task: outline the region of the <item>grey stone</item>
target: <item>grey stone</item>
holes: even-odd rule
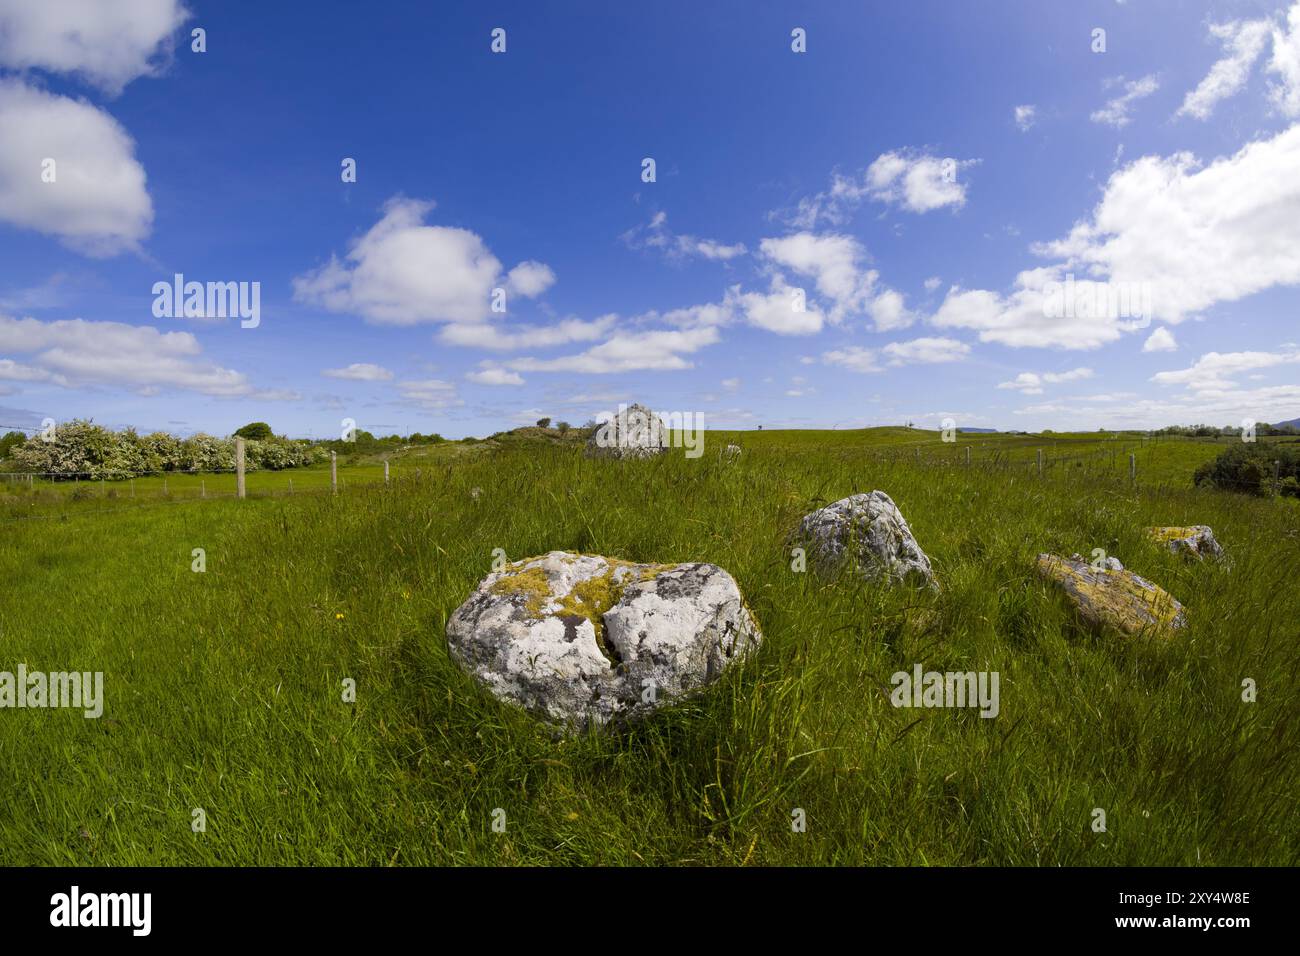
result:
[[[557,551],[513,563],[485,577],[475,592],[452,614],[447,626],[448,647],[453,658],[498,698],[521,706],[551,722],[576,730],[642,718],[673,700],[714,682],[728,666],[750,655],[761,643],[761,634],[733,578],[720,567],[702,562],[673,565],[637,564],[601,556]]]
[[[651,410],[640,404],[633,404],[629,406],[620,406],[619,413],[594,429],[586,444],[585,454],[590,457],[606,457],[624,459],[639,459],[652,457],[662,453],[668,448],[670,436],[661,419]]]
[[[869,580],[882,580],[893,583],[912,582],[937,586],[929,560],[913,536],[902,514],[889,496],[882,491],[874,490],[868,494],[858,494],[842,499],[805,516],[799,527],[799,537],[808,542],[816,563],[824,569],[834,569],[850,561],[859,575]]]
[[[1215,538],[1210,526],[1196,525],[1192,526],[1149,528],[1149,534],[1157,541],[1163,543],[1174,553],[1199,559],[1207,557],[1218,559],[1224,556],[1223,550]]]

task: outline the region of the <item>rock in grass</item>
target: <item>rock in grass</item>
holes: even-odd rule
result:
[[[741,447],[733,443],[729,443],[723,450],[723,457],[727,459],[734,459],[739,457],[742,453]]]
[[[596,427],[586,443],[585,454],[589,457],[607,457],[623,459],[639,459],[653,457],[668,449],[670,436],[661,419],[651,410],[640,404],[633,404],[629,406],[620,406],[618,414]]]
[[[1199,559],[1207,557],[1218,558],[1223,557],[1223,550],[1214,537],[1212,530],[1209,526],[1197,525],[1180,527],[1158,527],[1147,529],[1150,536],[1158,542],[1165,544],[1172,552]]]
[[[849,563],[866,579],[899,583],[906,582],[934,585],[935,580],[929,559],[916,541],[900,511],[890,497],[882,491],[874,490],[868,494],[858,494],[842,499],[805,516],[799,527],[799,536],[809,543],[814,561],[824,569],[834,569]]]
[[[720,567],[702,562],[673,565],[638,564],[607,557],[557,551],[513,563],[487,576],[447,623],[447,637],[451,656],[498,697],[521,706],[553,722],[579,729],[643,717],[674,699],[709,684],[759,646],[762,637],[733,578]]]
[[[1119,559],[1113,556],[1104,556],[1090,563],[1094,568],[1099,567],[1104,570],[1121,571],[1125,570]],[[1073,553],[1070,559],[1072,561],[1083,561],[1085,560],[1079,553]]]
[[[1041,576],[1059,584],[1081,617],[1093,626],[1110,627],[1130,636],[1146,632],[1165,634],[1185,626],[1184,610],[1181,604],[1161,588],[1130,571],[1095,568],[1081,559],[1041,554],[1036,559],[1036,569]]]

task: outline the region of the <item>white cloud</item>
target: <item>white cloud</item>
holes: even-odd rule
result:
[[[423,380],[403,381],[398,384],[399,394],[405,403],[428,410],[437,410],[463,404],[463,400],[459,399],[454,383],[434,379]]]
[[[817,334],[827,319],[805,295],[802,312],[796,308],[799,299],[794,288],[787,285],[780,275],[774,277],[767,293],[750,292],[742,293],[737,285],[728,290],[725,302],[726,306],[742,315],[749,324],[777,334],[789,336]]]
[[[353,363],[344,368],[323,370],[321,374],[326,377],[345,380],[374,382],[392,380],[394,376],[392,372],[378,365],[370,363]]]
[[[1235,301],[1271,287],[1300,285],[1300,176],[1300,124],[1269,138],[1252,142],[1233,155],[1203,166],[1189,153],[1144,157],[1113,173],[1091,217],[1076,224],[1066,238],[1032,247],[1036,253],[1063,261],[1020,273],[1008,295],[985,290],[952,290],[930,321],[937,327],[977,329],[981,339],[1018,347],[1097,348],[1158,319],[1174,325],[1221,302]],[[1077,272],[1080,276],[1072,286],[1078,307],[1064,317],[1052,318],[1046,306],[1051,290]],[[1118,293],[1131,293],[1149,315],[1126,310]]]
[[[620,332],[601,344],[581,353],[549,359],[526,357],[505,363],[511,370],[527,372],[553,372],[564,371],[591,374],[602,374],[642,370],[677,370],[694,367],[683,357],[720,340],[717,330],[714,326],[680,330],[660,330],[636,333]]]
[[[1203,120],[1208,119],[1218,102],[1236,94],[1244,87],[1253,66],[1263,50],[1270,33],[1268,20],[1255,20],[1212,24],[1209,28],[1211,35],[1219,40],[1226,54],[1213,64],[1209,72],[1196,88],[1187,94],[1183,103],[1175,115],[1186,115]]]
[[[942,284],[942,280],[937,276],[927,278],[924,282],[924,287],[927,291],[931,292],[937,289]]]
[[[51,72],[76,74],[114,95],[136,77],[156,74],[160,68],[160,56],[171,51],[159,49],[189,15],[179,0],[0,0],[0,65],[16,69],[40,68]]]
[[[1182,384],[1197,392],[1222,392],[1233,388],[1232,377],[1245,372],[1279,365],[1300,363],[1300,350],[1277,352],[1262,352],[1258,351],[1227,353],[1210,352],[1204,355],[1191,366],[1186,369],[1156,373],[1151,380],[1162,385]]]
[[[1270,94],[1276,106],[1288,117],[1300,117],[1300,1],[1290,8],[1285,25],[1274,25],[1272,32],[1273,47],[1267,70],[1278,77],[1278,81],[1270,86]]]
[[[530,260],[519,264],[509,271],[506,281],[508,290],[513,293],[528,298],[535,298],[543,293],[555,283],[556,277],[552,269],[543,263]]]
[[[1094,374],[1092,369],[1085,367],[1080,367],[1069,371],[1060,373],[1037,373],[1029,372],[1021,373],[1013,380],[998,384],[997,389],[1013,389],[1027,395],[1040,394],[1044,391],[1043,385],[1064,383],[1091,378]]]
[[[966,183],[957,181],[960,168],[972,165],[972,161],[962,161],[906,151],[885,153],[877,158],[866,171],[866,184],[872,198],[900,206],[910,211],[921,213],[951,205],[959,209],[966,201]]]
[[[1131,122],[1130,109],[1136,101],[1154,93],[1159,89],[1159,82],[1155,75],[1148,75],[1138,80],[1125,82],[1122,76],[1110,81],[1112,85],[1118,83],[1123,84],[1124,93],[1108,101],[1103,108],[1093,112],[1090,117],[1093,122],[1114,126],[1116,128],[1122,128]]]
[[[911,364],[933,364],[960,361],[970,353],[970,346],[955,339],[936,337],[922,337],[911,341],[890,343],[883,347],[883,353],[890,358],[890,366],[896,366]]]
[[[842,349],[829,351],[822,353],[822,361],[826,364],[845,368],[858,373],[870,373],[882,371],[882,367],[878,364],[876,354],[873,350],[857,346],[853,346]]]
[[[1167,328],[1162,326],[1154,331],[1147,339],[1143,346],[1142,352],[1175,351],[1178,347],[1174,336]]]
[[[1146,156],[1113,174],[1090,220],[1077,224],[1065,239],[1042,247],[1043,254],[1064,256],[1081,267],[1104,274],[1113,283],[1150,283],[1154,316],[1175,323],[1218,302],[1236,300],[1272,286],[1300,284],[1300,192],[1300,125],[1272,137],[1249,143],[1232,156],[1218,159],[1205,168],[1188,152],[1165,158]]]
[[[837,171],[832,173],[830,188],[801,199],[793,212],[781,211],[770,214],[774,218],[780,218],[797,229],[812,230],[822,221],[835,225],[845,222],[851,211],[867,198],[897,205],[912,212],[923,212],[949,205],[958,208],[964,204],[966,197],[966,184],[957,181],[960,170],[977,164],[978,160],[960,160],[937,157],[914,150],[901,150],[882,154],[866,169],[857,174],[846,176]]]
[[[609,332],[616,325],[617,317],[611,314],[589,321],[574,318],[566,319],[549,326],[524,326],[504,327],[493,323],[451,324],[443,327],[438,338],[446,344],[475,347],[501,351],[550,347],[578,342],[595,341]]]
[[[0,359],[0,380],[32,382],[49,380],[53,375],[48,370],[18,363],[11,359]]]
[[[45,92],[11,79],[0,83],[0,204],[0,220],[59,238],[64,244],[87,255],[102,257],[136,249],[151,230],[153,206],[145,187],[145,171],[135,157],[133,139],[111,116],[87,103]],[[44,160],[54,159],[54,182],[42,181]]]
[[[1021,131],[1027,131],[1034,125],[1036,118],[1036,107],[1033,105],[1019,105],[1014,108],[1014,119],[1017,126]]]
[[[866,251],[853,236],[800,232],[785,237],[762,239],[759,250],[770,263],[814,280],[816,291],[832,304],[826,316],[835,325],[847,316],[866,312],[872,318],[876,331],[888,331],[906,327],[916,320],[916,315],[908,310],[900,293],[885,287],[877,288],[878,272],[865,268]]]
[[[760,244],[760,252],[773,263],[790,269],[800,275],[814,279],[817,291],[835,305],[830,314],[832,321],[837,322],[846,314],[862,311],[878,273],[861,268],[860,261],[866,253],[856,240],[846,235],[815,235],[806,231],[784,237],[763,239]]]
[[[648,225],[637,227],[623,234],[622,239],[633,248],[647,248],[657,250],[670,260],[698,257],[711,260],[728,261],[745,254],[747,250],[743,243],[727,244],[711,239],[703,239],[692,235],[674,233],[667,225],[667,213],[660,211],[653,215]]]
[[[521,386],[525,384],[525,380],[516,373],[500,367],[488,365],[481,370],[467,373],[466,378],[478,384],[490,386]]]
[[[548,266],[532,261],[523,262],[504,277],[501,264],[476,233],[459,228],[423,224],[434,203],[396,196],[385,204],[382,217],[368,232],[353,242],[343,262],[333,256],[328,263],[293,279],[294,298],[337,312],[355,313],[376,324],[410,325],[426,322],[475,323],[489,319],[492,290],[509,283],[519,295],[537,295],[555,279]]]
[[[255,389],[243,374],[202,360],[198,340],[189,332],[162,332],[154,327],[78,319],[43,322],[32,318],[18,319],[0,315],[0,351],[32,356],[25,364],[7,360],[2,377],[12,380],[45,381],[67,388],[105,386],[152,392],[162,388],[174,388],[222,398],[252,397],[265,400],[296,399],[296,393]]]
[[[737,376],[733,378],[723,379],[720,384],[726,390],[730,392],[734,392],[740,387],[741,381]]]

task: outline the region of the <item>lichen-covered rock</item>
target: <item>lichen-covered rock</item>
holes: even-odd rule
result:
[[[617,414],[595,428],[586,444],[585,454],[590,457],[608,457],[624,459],[648,458],[662,453],[668,448],[670,436],[661,419],[651,410],[640,404],[633,404],[629,406],[620,406]]]
[[[1113,556],[1102,555],[1102,556],[1088,563],[1095,568],[1099,568],[1104,570],[1121,571],[1125,570],[1119,559]],[[1071,561],[1083,561],[1085,560],[1078,552],[1071,555]]]
[[[882,491],[874,490],[868,494],[858,494],[842,499],[805,516],[799,526],[799,537],[809,543],[814,561],[824,569],[834,569],[852,561],[858,574],[869,580],[936,584],[930,561],[916,541],[900,511],[890,497]]]
[[[741,447],[733,443],[729,443],[723,450],[723,457],[729,459],[737,458],[741,455],[742,451]]]
[[[520,705],[552,722],[578,729],[642,717],[679,697],[713,682],[731,664],[742,659],[759,646],[762,637],[733,578],[720,567],[702,562],[673,565],[637,564],[606,557],[557,551],[516,562],[488,575],[448,620],[447,637],[451,656],[499,698]]]
[[[1130,636],[1142,633],[1165,634],[1184,627],[1185,619],[1182,605],[1161,588],[1130,571],[1095,568],[1083,560],[1040,553],[1036,561],[1036,569],[1041,576],[1060,585],[1081,617],[1091,625],[1110,627]]]
[[[1223,557],[1223,550],[1214,537],[1212,530],[1209,526],[1197,525],[1178,527],[1158,527],[1147,529],[1150,536],[1158,542],[1165,544],[1173,552],[1200,559],[1207,557],[1218,558]]]

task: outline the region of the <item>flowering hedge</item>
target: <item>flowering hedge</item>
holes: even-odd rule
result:
[[[10,450],[9,461],[16,470],[70,477],[120,479],[158,472],[208,472],[233,470],[235,463],[235,440],[198,433],[185,440],[161,431],[141,436],[133,429],[114,431],[88,421],[74,420],[56,427],[52,441],[36,434]],[[308,465],[328,458],[327,451],[308,442],[277,437],[245,441],[245,470],[269,469],[274,470]]]

